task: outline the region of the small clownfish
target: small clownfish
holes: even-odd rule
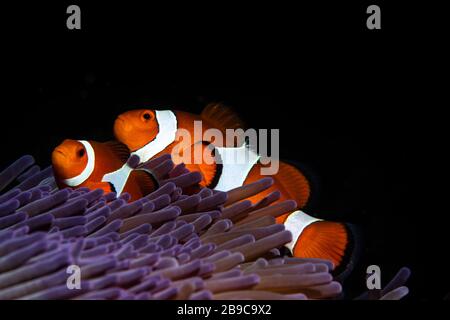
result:
[[[225,106],[218,104],[209,104],[200,115],[196,115],[181,111],[141,109],[129,111],[119,115],[114,124],[114,133],[117,140],[123,143],[144,162],[162,154],[167,153],[174,155],[173,150],[177,144],[182,153],[187,152],[192,152],[195,144],[201,144],[203,155],[223,159],[247,154],[247,160],[245,164],[232,164],[225,162],[205,161],[199,164],[192,163],[184,165],[191,171],[199,171],[203,177],[201,185],[215,190],[228,191],[234,188],[254,182],[266,176],[261,175],[261,169],[264,165],[259,162],[259,155],[248,148],[245,144],[237,147],[217,146],[214,141],[193,140],[186,144],[180,136],[179,129],[188,130],[195,139],[194,121],[202,120],[202,130],[213,128],[219,130],[226,136],[225,130],[243,128],[244,124],[232,110]],[[281,195],[279,202],[290,199],[295,199],[298,210],[277,217],[277,222],[285,225],[286,229],[291,231],[293,235],[293,240],[287,247],[295,257],[320,258],[331,260],[338,267],[345,257],[350,241],[349,229],[342,223],[325,221],[312,217],[299,210],[305,207],[310,198],[311,188],[310,182],[299,169],[280,160],[278,173],[272,176],[274,183],[267,189],[259,194],[249,198],[255,204],[274,191],[279,191]],[[214,152],[204,152],[206,148],[212,148]],[[172,160],[177,163],[176,157]]]
[[[148,171],[133,169],[128,165],[129,151],[127,147],[121,143],[112,141],[103,143],[92,141],[66,139],[59,145],[54,150],[52,154],[52,164],[56,183],[59,188],[69,187],[74,189],[82,187],[86,187],[90,189],[102,189],[106,192],[115,192],[119,195],[124,192],[130,193],[132,201],[141,198],[156,189],[157,184]]]

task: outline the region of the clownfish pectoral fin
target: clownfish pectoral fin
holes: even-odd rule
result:
[[[185,149],[179,153],[178,157],[178,162],[184,163],[185,167],[192,172],[196,171],[202,173],[202,180],[200,183],[200,187],[208,187],[214,182],[218,168],[214,155],[213,147],[209,143],[205,142],[198,142]]]
[[[147,195],[154,191],[158,188],[158,182],[154,176],[150,172],[145,169],[135,169],[137,170],[133,170],[130,174],[129,181],[136,181],[141,191],[143,196]]]
[[[280,161],[279,165],[279,169],[278,173],[274,177],[275,181],[284,189],[282,193],[286,193],[290,199],[294,199],[297,203],[299,209],[303,208],[307,205],[310,198],[311,190],[311,186],[309,181],[306,177],[300,170],[295,167],[284,162]]]
[[[91,190],[100,189],[104,190],[105,193],[115,192],[114,188],[111,183],[105,182],[88,182],[83,185],[83,186],[88,188]]]
[[[104,143],[104,145],[108,147],[122,162],[126,162],[130,156],[130,152],[127,146],[117,141],[109,141]]]
[[[212,183],[215,177],[216,173],[216,165],[214,164],[186,164],[186,168],[191,172],[196,171],[200,172],[202,175],[202,180],[199,184],[203,187],[209,187]]]
[[[240,128],[245,129],[245,124],[239,117],[231,108],[220,103],[209,103],[204,109],[201,114],[202,120],[207,122],[212,127],[220,130],[224,134],[226,134],[226,129],[236,129]]]

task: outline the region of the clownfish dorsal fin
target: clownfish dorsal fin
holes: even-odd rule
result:
[[[212,127],[220,130],[225,134],[225,129],[236,129],[240,128],[245,129],[245,125],[243,121],[239,117],[231,108],[221,103],[209,103],[203,110],[201,114],[201,119],[209,123]]]
[[[122,162],[126,162],[130,156],[130,152],[127,146],[117,141],[109,141],[104,143],[104,145],[108,147]]]
[[[149,194],[154,191],[158,188],[158,184],[155,178],[152,177],[151,173],[146,171],[147,170],[139,169],[135,169],[137,170],[133,170],[130,174],[130,179],[135,179],[141,191],[144,196]]]

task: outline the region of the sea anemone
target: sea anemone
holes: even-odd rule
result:
[[[175,166],[168,155],[150,161],[144,165],[160,182],[159,189],[143,198],[131,203],[129,194],[105,193],[101,190],[89,190],[84,188],[59,190],[55,185],[51,166],[41,170],[30,156],[23,156],[0,173],[0,287],[0,299],[301,299],[328,299],[342,297],[342,285],[332,277],[333,263],[319,259],[301,259],[283,255],[282,246],[291,241],[292,235],[281,225],[275,223],[275,218],[295,208],[293,200],[274,204],[280,193],[274,192],[255,205],[245,199],[267,189],[273,182],[269,177],[225,193],[206,188],[189,195],[184,191],[195,187],[201,177],[196,172],[190,172],[182,165]],[[409,275],[409,269],[402,269],[377,297],[383,299],[400,299],[408,292],[403,286]],[[70,284],[73,268],[79,268],[80,286],[73,288]],[[371,296],[366,293],[358,298],[365,299]]]

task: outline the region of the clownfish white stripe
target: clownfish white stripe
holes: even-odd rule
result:
[[[102,179],[102,182],[108,182],[112,184],[117,195],[121,195],[126,184],[128,180],[130,174],[134,169],[129,166],[126,162],[121,168],[113,172],[104,175]]]
[[[251,169],[260,158],[260,156],[244,144],[243,146],[235,148],[229,147],[215,147],[216,155],[220,158],[222,165],[222,171],[217,184],[213,189],[216,190],[225,192],[243,185]]]
[[[313,223],[318,221],[322,221],[322,219],[314,218],[299,210],[297,210],[290,214],[287,218],[284,223],[285,229],[291,232],[293,237],[291,242],[285,245],[289,250],[293,253],[294,248],[300,236],[306,227]]]
[[[89,142],[87,141],[81,140],[77,140],[81,143],[82,143],[86,151],[87,159],[87,163],[85,169],[78,175],[72,178],[62,180],[67,186],[75,187],[81,184],[85,181],[87,180],[94,170],[95,166],[95,153],[93,148]]]
[[[162,111],[156,110],[156,122],[157,122],[159,131],[154,139],[138,150],[132,153],[139,156],[141,163],[145,162],[149,160],[157,154],[162,151],[172,143],[176,140],[177,124],[177,120],[176,116],[172,111],[168,110],[164,110]]]

